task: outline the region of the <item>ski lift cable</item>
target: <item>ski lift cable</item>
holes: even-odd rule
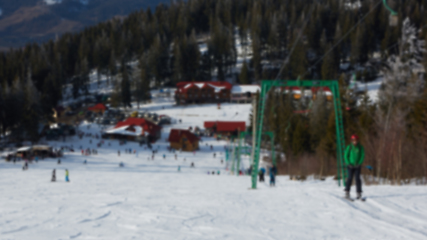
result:
[[[397,15],[397,11],[396,13],[389,5],[388,7],[387,0],[383,0],[384,5],[389,12],[390,10],[391,15]]]
[[[304,24],[300,30],[299,34],[297,38],[294,42],[290,52],[289,53],[282,66],[277,76],[276,75],[276,80],[278,80],[282,73],[285,67],[288,63],[290,59],[290,57],[295,49],[297,44],[299,43],[301,36],[302,38],[303,32],[304,30],[307,25],[308,21],[309,23],[310,17],[308,16],[312,16],[312,14],[315,8],[315,5],[313,5]]]
[[[341,38],[332,48],[328,50],[328,52],[323,55],[321,59],[320,59],[305,72],[302,76],[306,75],[310,70],[310,69],[316,65],[321,61],[336,47],[357,27],[361,22],[379,6],[383,3],[383,0],[379,0],[379,2],[366,14],[342,37]],[[294,50],[302,35],[303,31],[307,24],[310,18],[307,18],[302,29],[300,31],[299,35],[293,45],[291,50],[289,54],[285,60],[275,80],[276,81],[278,81],[281,74],[285,67],[289,61],[290,57]],[[274,104],[273,108],[277,107],[279,103],[274,103]],[[311,17],[311,13],[314,11],[314,4],[313,6],[310,15]]]
[[[370,14],[379,6],[383,3],[383,0],[380,0],[374,7],[357,22],[340,40],[333,46],[317,61],[310,67],[308,69],[304,74],[304,75],[308,73],[311,69],[319,63],[339,45],[358,25],[365,20],[366,17]]]

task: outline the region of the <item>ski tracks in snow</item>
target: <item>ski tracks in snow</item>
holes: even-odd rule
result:
[[[400,206],[395,204],[394,208],[387,206],[389,203],[384,204],[374,199],[369,198],[364,202],[357,200],[350,202],[340,197],[334,196],[357,212],[351,211],[351,215],[356,214],[364,215],[360,219],[365,221],[367,225],[370,225],[378,231],[380,227],[385,232],[394,237],[415,239],[427,239],[427,221],[419,219],[419,216],[415,216],[405,208],[405,211],[399,211],[395,209],[404,209]]]

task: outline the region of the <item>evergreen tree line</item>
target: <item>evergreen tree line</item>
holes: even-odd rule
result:
[[[180,81],[211,80],[214,74],[220,81],[233,76],[233,69],[237,63],[236,37],[242,45],[249,44],[253,54],[243,64],[242,71],[237,77],[240,83],[251,83],[276,77],[283,61],[288,55],[304,23],[308,19],[308,24],[303,33],[303,37],[296,45],[294,53],[290,57],[290,62],[279,78],[288,79],[338,79],[340,72],[340,62],[350,62],[351,66],[362,66],[368,64],[376,52],[384,59],[398,51],[397,41],[401,30],[401,20],[396,28],[388,25],[388,11],[383,7],[374,8],[378,0],[364,0],[360,8],[346,8],[345,1],[329,0],[241,0],[237,1],[223,0],[190,0],[186,2],[175,2],[168,5],[159,5],[156,9],[139,10],[122,19],[113,19],[85,29],[77,33],[69,33],[42,44],[31,44],[19,49],[12,49],[0,54],[0,126],[3,133],[17,126],[38,126],[38,120],[51,121],[52,110],[63,98],[63,86],[71,86],[73,98],[88,94],[89,73],[94,69],[100,74],[107,75],[110,82],[121,92],[114,94],[112,101],[128,106],[132,98],[139,102],[148,98],[148,91],[151,87],[175,84]],[[401,1],[392,6],[398,11],[400,20],[408,17],[422,32],[423,38],[427,36],[425,29],[427,1],[419,0]],[[371,14],[325,58],[317,66],[311,67],[333,46],[367,13],[373,10]],[[197,42],[206,39],[207,51],[201,54]],[[131,66],[131,62],[138,62],[137,69]],[[30,105],[33,112],[24,110]],[[33,125],[25,123],[29,120],[34,121]],[[29,115],[38,113],[38,118]]]

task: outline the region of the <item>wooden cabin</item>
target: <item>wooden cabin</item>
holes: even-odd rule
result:
[[[188,130],[176,129],[171,129],[171,131],[168,140],[170,143],[170,147],[177,150],[188,151],[195,151],[199,149],[199,138]]]
[[[181,82],[177,84],[177,89],[175,93],[175,97],[178,104],[201,103],[214,103],[229,102],[231,97],[231,93],[232,85],[227,82]]]

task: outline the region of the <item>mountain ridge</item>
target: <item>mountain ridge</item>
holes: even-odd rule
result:
[[[11,2],[2,0],[0,3],[0,8],[3,12],[0,16],[0,50],[21,47],[28,43],[35,42],[42,42],[53,38],[57,35],[63,34],[67,32],[75,32],[84,28],[112,18],[116,16],[123,16],[135,11],[149,7],[153,9],[160,3],[166,3],[166,0],[97,0],[85,1],[65,0],[52,4],[48,4],[43,0],[18,0]]]

